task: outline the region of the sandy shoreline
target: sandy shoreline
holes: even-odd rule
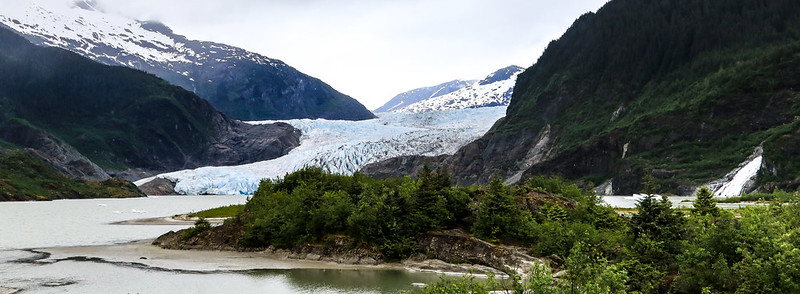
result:
[[[50,257],[41,262],[48,262],[77,257],[85,257],[89,259],[99,259],[111,263],[129,263],[170,270],[193,271],[238,271],[258,269],[340,269],[397,268],[389,265],[370,266],[366,265],[345,265],[328,262],[300,260],[282,258],[278,255],[259,252],[215,251],[193,250],[167,250],[151,244],[153,240],[143,240],[130,243],[114,245],[68,247],[41,248],[33,251],[50,253]]]
[[[164,217],[160,217],[137,219],[130,220],[110,223],[110,224],[115,225],[193,225],[199,219],[196,217],[189,217],[185,214],[181,214],[183,215],[179,215]],[[219,225],[223,223],[226,218],[205,218],[209,223],[213,225]]]
[[[47,253],[51,255],[39,262],[48,263],[68,259],[78,259],[169,271],[186,271],[207,272],[261,270],[268,269],[280,270],[299,269],[320,269],[387,270],[405,270],[413,272],[430,272],[455,275],[471,273],[474,269],[480,272],[488,270],[502,276],[500,272],[480,265],[460,264],[449,264],[439,260],[428,260],[416,262],[407,261],[403,263],[383,263],[375,265],[351,264],[344,264],[332,262],[289,258],[285,255],[268,253],[261,251],[255,252],[222,251],[200,250],[175,250],[163,249],[150,243],[154,240],[144,240],[130,243],[111,245],[42,248],[33,251]]]

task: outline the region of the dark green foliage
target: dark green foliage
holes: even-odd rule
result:
[[[191,228],[185,231],[181,237],[181,239],[186,240],[190,239],[198,235],[211,229],[211,225],[204,217],[200,217],[197,221],[195,221],[194,227]]]
[[[696,214],[703,215],[708,215],[717,216],[720,212],[716,205],[716,202],[711,191],[706,187],[701,187],[696,194],[696,199],[693,204],[693,208],[692,212]]]
[[[642,180],[643,184],[643,193],[648,195],[652,195],[658,193],[661,187],[660,186],[656,181],[652,174],[653,173],[648,173],[644,175]]]
[[[534,267],[528,278],[513,276],[507,281],[494,280],[480,281],[469,277],[455,280],[445,279],[421,291],[425,293],[481,293],[504,289],[521,293],[702,293],[794,293],[800,290],[800,271],[797,266],[800,255],[800,205],[788,204],[744,208],[739,219],[729,212],[681,214],[665,197],[648,196],[637,203],[637,212],[628,218],[619,216],[612,208],[603,205],[594,193],[573,189],[571,184],[555,177],[541,177],[527,185],[507,186],[495,178],[488,187],[457,188],[447,185],[446,172],[426,170],[416,181],[408,178],[383,180],[370,179],[359,174],[352,176],[333,175],[316,168],[309,168],[287,175],[284,180],[265,180],[236,220],[244,225],[247,246],[260,247],[268,246],[289,247],[306,243],[325,244],[331,235],[344,235],[357,241],[355,246],[367,246],[379,250],[387,260],[401,259],[419,250],[414,237],[431,229],[472,228],[473,235],[496,242],[528,246],[534,256],[550,256],[556,263]],[[467,212],[447,214],[463,218],[445,219],[431,225],[432,218],[422,218],[419,203],[428,203]],[[547,191],[580,191],[568,197],[542,192]],[[567,273],[554,281],[552,273],[565,269]]]
[[[497,178],[486,188],[466,188],[452,187],[448,173],[440,169],[433,171],[424,167],[416,181],[408,178],[381,180],[368,178],[358,173],[352,176],[333,175],[316,168],[307,168],[288,175],[282,180],[264,180],[239,217],[245,225],[245,235],[249,246],[258,247],[268,246],[291,247],[307,243],[321,243],[327,235],[346,235],[363,244],[378,249],[386,259],[397,259],[405,257],[417,250],[414,238],[417,234],[435,230],[459,228],[469,230],[476,236],[497,242],[527,242],[537,252],[547,255],[556,253],[566,257],[577,240],[597,245],[597,251],[612,252],[622,238],[620,233],[613,233],[612,229],[620,229],[623,222],[610,208],[599,205],[599,199],[593,194],[586,194],[575,186],[559,178],[545,177],[536,182],[537,187],[525,186],[507,187]],[[539,209],[532,211],[523,208],[523,203],[537,205],[538,201],[545,201]],[[555,194],[536,194],[545,189],[567,193],[570,198]]]
[[[577,20],[564,35],[551,43],[536,63],[519,76],[507,116],[493,128],[492,133],[538,132],[546,126],[552,131],[550,145],[556,149],[553,161],[535,168],[579,178],[605,179],[622,176],[630,170],[658,170],[664,172],[657,177],[665,191],[677,192],[677,187],[695,186],[721,176],[741,162],[764,141],[765,161],[776,164],[775,174],[764,176],[761,180],[794,190],[798,185],[791,183],[800,170],[800,157],[797,150],[800,128],[795,120],[800,113],[798,94],[800,70],[800,14],[789,12],[800,10],[798,2],[790,0],[763,1],[759,0],[704,1],[692,0],[652,1],[613,0],[595,13],[588,13]],[[599,157],[598,161],[585,161],[587,157]],[[627,153],[621,157],[624,145]]]
[[[467,211],[466,202],[463,194],[450,186],[450,180],[444,172],[431,173],[428,169],[416,182],[409,179],[375,180],[357,174],[353,176],[332,175],[317,168],[308,168],[288,175],[282,180],[276,181],[264,180],[246,207],[242,217],[247,220],[247,237],[252,246],[274,245],[281,247],[289,247],[306,243],[321,242],[323,236],[340,234],[351,236],[378,249],[389,259],[396,259],[407,256],[416,249],[412,237],[419,233],[443,228],[454,221],[448,205],[454,206],[452,211]]]
[[[575,185],[575,184],[557,176],[548,176],[538,175],[530,178],[525,182],[526,186],[533,188],[539,192],[557,194],[564,197],[576,200],[580,200],[584,193],[585,192]]]
[[[631,231],[633,238],[637,240],[641,238],[649,240],[646,243],[659,243],[658,247],[661,247],[668,252],[675,253],[678,249],[678,242],[683,239],[684,231],[684,217],[682,213],[676,210],[671,208],[672,204],[665,196],[661,196],[661,200],[656,200],[655,196],[649,195],[638,201],[636,205],[638,212],[631,217]],[[658,258],[656,255],[652,255],[654,259]],[[647,244],[645,247],[651,247]]]
[[[663,292],[668,282],[663,280],[666,274],[675,270],[675,256],[680,252],[682,243],[686,235],[685,220],[682,213],[671,208],[671,202],[663,195],[659,201],[652,195],[647,195],[646,197],[638,201],[636,207],[638,212],[630,217],[630,238],[627,245],[623,250],[623,259],[622,266],[631,276],[630,289],[645,292]]]
[[[438,282],[427,286],[416,293],[495,293],[499,292],[504,293],[575,294],[626,293],[626,282],[628,278],[625,271],[618,266],[610,264],[600,253],[588,251],[584,244],[578,242],[571,250],[570,257],[566,259],[565,266],[568,274],[559,279],[554,279],[549,267],[545,265],[536,265],[532,267],[527,277],[515,274],[505,280],[498,280],[490,275],[485,281],[477,280],[474,276],[468,275],[458,278],[443,278]]]
[[[447,199],[448,193],[451,185],[450,181],[450,177],[443,169],[438,168],[435,173],[431,171],[427,163],[418,174],[419,180],[419,185],[415,196],[417,209],[412,216],[420,226],[419,231],[429,231],[441,229],[442,224],[447,220],[453,219],[453,214],[448,210]]]
[[[740,218],[735,218],[729,214],[713,217],[709,215],[692,217],[690,225],[691,239],[678,257],[681,275],[675,280],[675,293],[696,293],[705,287],[714,292],[731,293],[795,293],[800,291],[800,271],[796,265],[800,257],[800,240],[796,237],[800,230],[800,207],[795,204],[758,207],[752,206],[743,210]]]
[[[65,141],[100,166],[116,168],[134,167],[157,170],[172,169],[184,167],[187,156],[198,156],[208,144],[218,136],[215,124],[225,119],[209,104],[190,92],[140,71],[126,68],[105,66],[64,50],[35,46],[16,34],[5,29],[0,29],[0,107],[0,126],[13,119],[33,125]]]
[[[501,238],[508,239],[523,239],[527,236],[532,220],[530,214],[521,210],[516,204],[513,196],[499,178],[495,177],[492,180],[485,194],[480,199],[480,203],[476,217],[476,221],[472,229],[476,236],[490,240],[497,240]]]
[[[57,199],[92,198],[116,198],[141,197],[145,196],[135,185],[128,181],[120,179],[111,179],[101,182],[88,181],[70,178],[58,172],[39,158],[24,152],[17,152],[8,154],[0,154],[0,201],[52,200]]]

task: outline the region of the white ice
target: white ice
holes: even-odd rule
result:
[[[422,155],[433,156],[453,153],[461,147],[485,134],[494,123],[505,114],[506,107],[492,107],[486,108],[439,111],[420,113],[381,113],[377,119],[362,121],[347,121],[313,120],[305,119],[284,121],[302,130],[301,145],[282,157],[276,159],[238,166],[218,167],[206,167],[163,174],[156,176],[177,182],[176,192],[183,194],[229,194],[252,193],[256,190],[261,179],[275,179],[307,166],[317,166],[334,173],[351,174],[367,164],[399,156],[412,155]],[[135,182],[140,185],[150,181],[152,177]],[[255,124],[272,122],[250,122]]]

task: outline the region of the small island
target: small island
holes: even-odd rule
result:
[[[592,192],[556,176],[534,176],[522,184],[507,186],[496,178],[487,186],[452,186],[449,174],[442,169],[432,170],[426,166],[419,173],[417,178],[373,179],[357,173],[351,176],[329,174],[318,168],[307,168],[291,174],[280,180],[263,180],[258,190],[239,213],[214,227],[202,218],[191,228],[162,235],[152,244],[168,249],[255,251],[286,259],[312,260],[364,266],[400,262],[405,268],[441,271],[488,273],[488,279],[448,278],[422,289],[423,293],[450,293],[452,289],[505,290],[521,289],[559,293],[572,289],[584,289],[575,293],[623,293],[630,291],[653,293],[671,289],[684,293],[695,293],[710,287],[725,293],[764,283],[783,289],[796,284],[769,284],[781,280],[780,261],[790,257],[792,251],[766,250],[795,243],[778,238],[773,241],[752,243],[761,235],[784,236],[797,228],[778,225],[795,222],[799,214],[796,205],[760,205],[739,209],[734,213],[716,207],[716,201],[708,189],[700,188],[692,209],[675,209],[667,198],[655,196],[653,191],[645,191],[648,196],[638,200],[634,213],[620,213],[605,204]],[[777,271],[751,272],[756,265],[773,268]],[[657,190],[659,186],[645,177],[644,187]]]

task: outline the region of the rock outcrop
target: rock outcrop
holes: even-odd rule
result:
[[[407,267],[422,270],[465,272],[476,270],[481,273],[514,273],[525,274],[533,265],[543,263],[540,259],[532,257],[519,248],[491,244],[471,236],[460,230],[443,231],[421,234],[415,238],[419,253],[401,262]],[[234,221],[230,221],[194,236],[186,237],[190,229],[171,231],[155,239],[152,244],[167,249],[190,250],[225,250],[260,251],[282,258],[333,262],[343,264],[375,265],[383,262],[383,255],[375,248],[366,244],[357,242],[350,237],[337,235],[326,236],[320,244],[306,244],[289,249],[278,249],[272,246],[265,248],[251,248],[243,246],[242,226]]]
[[[438,259],[451,263],[468,263],[484,265],[508,273],[525,273],[533,266],[542,262],[542,261],[529,255],[522,250],[517,248],[495,245],[471,236],[460,230],[451,230],[440,232],[431,232],[420,235],[416,239],[420,249],[424,253]]]
[[[109,179],[111,177],[102,169],[65,142],[43,131],[28,124],[24,124],[17,120],[9,120],[3,121],[0,118],[0,139],[27,149],[50,164],[53,168],[66,175],[76,178],[81,178],[86,180],[101,181]]]
[[[143,192],[148,195],[174,195],[178,194],[174,190],[176,183],[171,181],[164,178],[156,178],[151,181],[139,186],[139,189]]]

